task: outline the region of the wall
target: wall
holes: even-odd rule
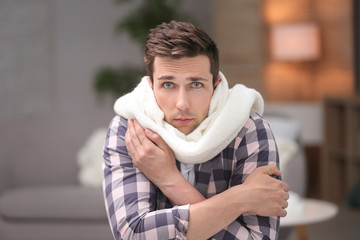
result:
[[[231,86],[237,83],[241,83],[256,89],[261,92],[263,88],[262,79],[262,73],[264,66],[264,57],[265,57],[263,40],[264,36],[264,24],[262,18],[262,0],[230,0],[225,2],[220,0],[213,0],[213,31],[220,53],[220,67],[227,78]]]
[[[112,100],[106,99],[101,104],[97,99],[91,87],[91,81],[95,70],[105,64],[142,63],[142,52],[127,36],[114,35],[114,27],[116,20],[127,14],[134,5],[115,5],[114,1],[82,0],[43,0],[11,1],[0,1],[1,25],[0,38],[12,32],[13,40],[0,41],[1,53],[10,48],[17,57],[16,59],[7,59],[0,53],[0,97],[1,101],[0,130],[0,174],[14,186],[53,184],[57,183],[68,184],[76,182],[76,174],[77,170],[76,155],[94,129],[107,126],[114,114],[112,107]],[[195,1],[185,0],[182,8],[191,15],[207,31],[211,32],[210,15],[210,1]],[[27,91],[33,91],[25,97],[21,94]],[[23,85],[14,84],[21,80]],[[24,35],[27,39],[18,39]],[[14,17],[17,13],[22,18]],[[16,102],[17,97],[23,100]],[[6,9],[7,15],[2,14]]]

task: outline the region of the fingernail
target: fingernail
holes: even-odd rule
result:
[[[152,133],[153,132],[149,129],[146,129],[145,132],[147,135],[151,135]]]

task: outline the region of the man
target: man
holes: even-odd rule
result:
[[[161,24],[150,32],[147,39],[145,54],[145,61],[149,77],[144,77],[135,90],[116,101],[114,108],[118,115],[111,121],[104,148],[104,196],[109,220],[115,239],[277,239],[279,224],[279,216],[285,216],[289,189],[287,184],[277,179],[280,175],[277,148],[269,126],[261,117],[263,102],[261,96],[254,90],[237,84],[230,92],[225,77],[219,71],[218,48],[206,33],[190,24],[172,21],[168,24]]]

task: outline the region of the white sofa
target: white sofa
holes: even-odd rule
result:
[[[101,165],[102,160],[101,153],[103,142],[105,137],[104,133],[101,137],[101,143],[97,143],[97,151],[100,151],[97,157],[98,164],[96,168],[100,171],[93,174],[85,169],[79,172],[62,172],[62,179],[58,179],[57,183],[47,184],[45,180],[43,184],[33,185],[29,184],[18,185],[13,183],[22,182],[26,182],[26,179],[34,177],[34,170],[41,171],[47,170],[40,165],[34,166],[27,174],[17,175],[7,173],[11,172],[16,165],[16,161],[11,161],[12,164],[0,166],[0,240],[101,240],[108,240],[113,239],[106,214],[102,191],[101,187],[90,181],[96,179],[98,183],[101,172]],[[80,151],[78,157],[82,156],[82,161],[78,161],[80,165],[86,165],[92,167],[93,165],[89,164],[83,151]],[[62,161],[61,164],[66,164],[72,166],[75,164],[75,158]],[[69,184],[68,178],[80,180]],[[49,161],[49,159],[40,159],[43,161]],[[90,143],[85,143],[86,148]],[[78,173],[78,177],[73,175]]]

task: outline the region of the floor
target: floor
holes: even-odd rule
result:
[[[337,216],[330,220],[324,222],[306,226],[308,240],[356,240],[360,239],[360,209],[354,210],[344,206],[340,206]],[[280,231],[279,240],[298,240],[295,230],[292,228],[282,228]]]

